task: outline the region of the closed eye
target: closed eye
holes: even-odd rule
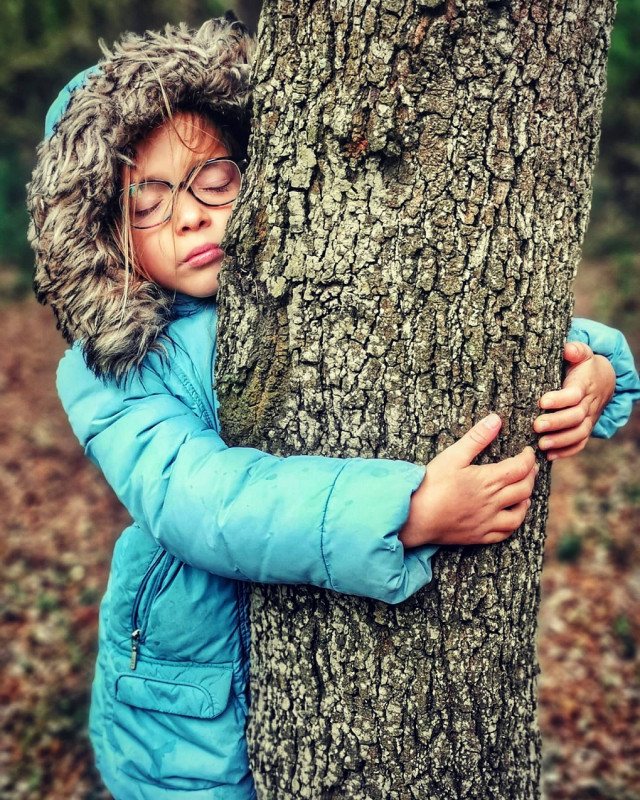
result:
[[[148,181],[130,186],[130,201],[134,219],[143,219],[147,216],[154,213],[170,199],[171,195],[171,189],[167,184],[157,181]]]
[[[229,180],[225,182],[218,185],[214,185],[198,186],[198,191],[201,192],[222,193],[227,192],[230,188],[233,182]]]

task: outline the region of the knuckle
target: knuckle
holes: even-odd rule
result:
[[[483,444],[486,440],[486,439],[477,428],[473,427],[468,433],[469,438],[473,441],[478,444]]]
[[[526,478],[533,469],[534,459],[533,457],[527,455],[522,461],[519,466],[518,470],[519,474],[519,479],[522,480]]]
[[[588,440],[591,433],[593,427],[589,420],[585,420],[578,426],[578,433],[581,439]]]

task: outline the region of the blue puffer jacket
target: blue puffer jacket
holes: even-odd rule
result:
[[[100,643],[91,717],[91,733],[100,770],[110,790],[119,798],[198,797],[212,799],[253,797],[244,737],[247,708],[248,631],[244,581],[303,583],[398,603],[430,581],[432,546],[405,552],[396,533],[407,517],[410,496],[423,478],[424,468],[403,462],[303,457],[280,459],[251,449],[227,448],[219,436],[212,382],[217,310],[212,302],[185,300],[179,304],[180,317],[169,327],[168,358],[149,354],[142,372],[121,385],[94,377],[78,347],[69,350],[59,366],[58,389],[73,430],[135,520],[117,542],[107,594],[101,609]]]
[[[432,546],[405,552],[395,534],[406,518],[410,497],[424,475],[424,468],[402,462],[295,457],[280,459],[251,449],[227,448],[219,436],[212,381],[216,323],[215,303],[185,299],[178,300],[179,317],[170,327],[169,358],[149,354],[142,372],[121,386],[94,377],[78,347],[69,350],[59,366],[58,389],[76,435],[136,521],[122,535],[115,550],[109,586],[101,610],[100,643],[91,717],[91,734],[101,774],[117,798],[253,798],[244,734],[247,710],[248,628],[244,581],[306,583],[397,604],[430,580]],[[602,434],[626,421],[632,400],[640,395],[638,380],[625,340],[617,331],[586,320],[577,320],[569,338],[583,340],[610,357],[619,377],[618,393],[603,415]]]

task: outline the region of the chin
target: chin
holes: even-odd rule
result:
[[[215,275],[199,276],[201,278],[188,283],[191,285],[186,285],[182,291],[194,297],[203,298],[213,297],[217,294],[219,287],[218,271],[217,269]]]

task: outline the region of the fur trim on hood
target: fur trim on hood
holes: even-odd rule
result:
[[[71,343],[80,339],[89,367],[98,375],[122,380],[131,369],[139,367],[149,350],[162,350],[162,336],[171,319],[174,294],[134,274],[125,275],[124,261],[110,228],[119,211],[119,177],[122,163],[131,163],[131,144],[166,119],[167,102],[172,111],[187,109],[215,115],[234,135],[247,137],[250,90],[249,74],[253,43],[246,28],[230,14],[225,18],[207,21],[199,30],[168,26],[163,33],[126,34],[87,76],[84,84],[72,90],[67,107],[56,122],[51,136],[39,145],[37,163],[28,188],[28,207],[31,217],[29,238],[36,255],[34,286],[38,301],[51,304],[64,337]]]

